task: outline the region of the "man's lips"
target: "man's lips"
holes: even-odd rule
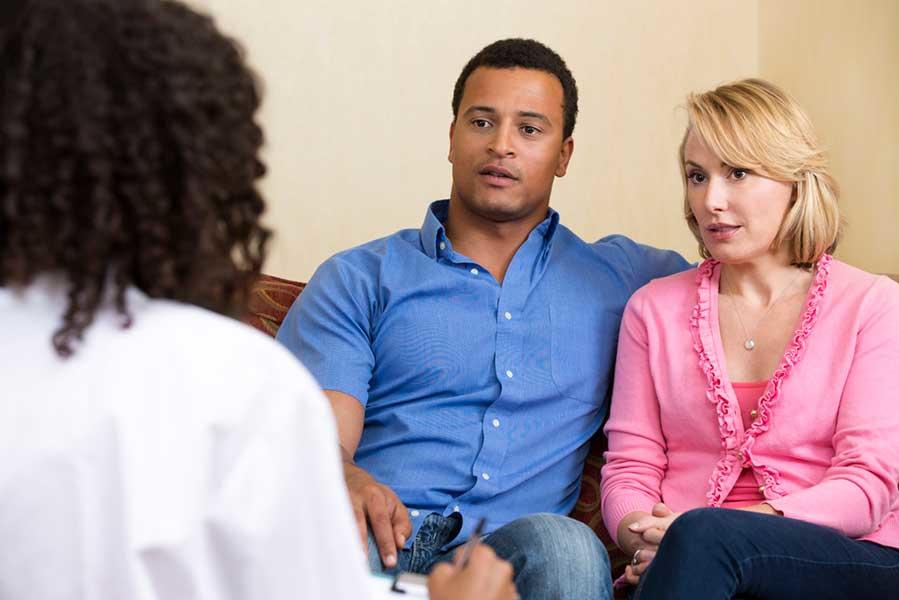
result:
[[[486,180],[489,185],[504,187],[515,183],[518,179],[513,172],[506,168],[498,165],[487,165],[479,170],[479,175]]]

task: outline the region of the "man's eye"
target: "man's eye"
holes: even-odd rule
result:
[[[472,124],[477,128],[485,128],[490,126],[490,122],[485,119],[473,119]]]
[[[539,133],[539,129],[533,126],[527,125],[525,125],[521,127],[521,131],[526,135],[531,136],[536,134]]]
[[[700,172],[691,172],[687,177],[689,181],[695,184],[699,184],[703,183],[706,179],[705,175]]]

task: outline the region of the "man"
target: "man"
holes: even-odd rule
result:
[[[559,215],[548,207],[554,178],[565,176],[573,150],[578,88],[558,54],[534,40],[510,39],[490,44],[469,61],[455,85],[449,153],[454,178],[449,200],[432,203],[420,230],[405,230],[333,256],[320,267],[282,325],[278,338],[306,364],[325,391],[336,413],[347,486],[373,570],[396,568],[425,572],[471,535],[480,519],[486,519],[485,542],[514,565],[516,586],[523,598],[611,598],[608,557],[590,528],[565,516],[575,504],[588,443],[604,416],[620,316],[629,295],[649,280],[687,267],[681,256],[640,246],[618,235],[588,245],[559,223]]]

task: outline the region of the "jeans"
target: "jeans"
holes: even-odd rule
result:
[[[721,508],[703,508],[686,512],[675,520],[663,538],[657,554],[642,578],[635,597],[641,600],[657,599],[729,599],[735,596],[773,600],[813,599],[817,600],[862,598],[879,599],[899,599],[899,550],[864,541],[854,540],[832,529],[789,518]]]
[[[567,517],[550,514],[535,514],[515,520],[484,537],[482,541],[513,566],[516,587],[522,600],[566,599],[577,600],[608,600],[612,598],[612,591],[609,561],[605,548],[591,529],[582,523]],[[402,550],[397,557],[398,569],[426,574],[436,563],[453,560],[454,549],[440,550],[455,538],[461,526],[461,517],[455,513],[445,517],[435,512],[427,516],[410,548]],[[373,572],[385,572],[373,539],[369,534],[369,563]]]

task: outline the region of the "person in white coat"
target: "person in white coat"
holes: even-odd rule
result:
[[[5,0],[0,42],[0,599],[72,599],[367,598],[374,591],[343,483],[333,415],[315,382],[289,353],[272,340],[229,317],[239,313],[262,264],[269,231],[258,222],[265,205],[255,186],[265,169],[257,157],[264,137],[254,120],[260,93],[236,43],[219,32],[212,20],[177,2],[161,0]],[[481,546],[466,565],[444,564],[430,576],[431,599],[515,598],[510,566]]]

